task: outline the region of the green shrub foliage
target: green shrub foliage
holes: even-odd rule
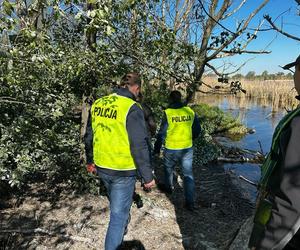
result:
[[[197,113],[201,121],[202,127],[208,134],[210,134],[227,133],[228,135],[235,134],[239,134],[244,135],[247,131],[247,129],[240,123],[238,119],[234,118],[231,114],[227,113],[226,113],[219,108],[217,107],[212,107],[207,104],[201,104],[193,106],[194,111]]]
[[[238,135],[243,136],[247,131],[246,127],[242,125],[239,121],[230,114],[223,111],[217,107],[212,107],[206,104],[199,104],[192,107],[195,112],[198,116],[201,124],[202,132],[199,138],[196,139],[194,143],[195,150],[194,155],[194,163],[196,166],[206,164],[210,162],[215,160],[219,156],[221,152],[220,148],[213,139],[213,135],[220,134],[220,133],[225,134],[229,136],[234,136]]]
[[[0,114],[1,118],[0,127],[0,175],[1,181],[13,186],[21,187],[31,181],[39,179],[55,182],[64,182],[80,189],[88,188],[95,183],[87,174],[80,156],[82,147],[80,135],[81,120],[80,107],[82,96],[96,94],[98,89],[102,86],[111,86],[111,81],[107,81],[107,76],[111,76],[111,80],[122,73],[117,71],[114,65],[108,63],[109,59],[105,51],[101,50],[94,52],[86,48],[79,31],[73,34],[69,33],[68,40],[63,36],[62,27],[57,27],[56,31],[59,35],[52,33],[52,37],[45,33],[27,29],[19,31],[18,37],[7,42],[4,53],[0,57]]]
[[[86,96],[95,99],[109,92],[116,81],[128,70],[135,70],[142,74],[144,82],[144,99],[153,109],[159,121],[167,102],[167,97],[171,88],[170,79],[173,71],[184,77],[186,70],[179,67],[177,55],[184,60],[194,54],[191,46],[175,42],[175,33],[170,29],[163,29],[159,26],[151,25],[143,8],[146,1],[87,1],[91,4],[98,3],[94,10],[86,10],[80,6],[81,1],[33,1],[26,16],[26,6],[6,0],[0,4],[0,145],[0,186],[4,183],[20,188],[32,181],[47,181],[53,183],[61,182],[66,183],[78,190],[86,189],[94,190],[95,180],[86,173],[82,156],[82,142],[80,137],[81,119],[81,105]],[[235,125],[235,121],[224,116],[216,109],[211,109],[207,106],[198,106],[194,109],[200,116],[205,133],[196,143],[202,164],[214,158],[217,151],[211,142],[211,134],[225,130]],[[128,36],[132,28],[128,23],[132,8],[131,4],[136,7],[137,36]],[[42,13],[43,8],[47,9],[46,15],[33,17],[36,12]],[[159,57],[168,58],[167,63]],[[206,152],[214,152],[208,157]],[[155,33],[159,37],[152,37]],[[141,63],[140,57],[145,63]]]

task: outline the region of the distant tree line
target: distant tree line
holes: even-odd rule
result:
[[[254,71],[249,71],[246,75],[240,74],[236,74],[231,77],[229,77],[233,80],[245,79],[252,80],[292,80],[293,78],[293,74],[290,72],[286,74],[283,72],[272,73],[268,73],[268,71],[264,70],[260,75],[255,73]]]

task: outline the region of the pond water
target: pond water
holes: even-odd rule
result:
[[[276,126],[280,120],[287,112],[283,109],[279,110],[276,112],[272,112],[271,107],[265,106],[261,106],[257,100],[249,101],[236,97],[230,96],[226,97],[207,96],[201,97],[200,102],[219,107],[226,112],[230,112],[233,116],[238,118],[246,127],[255,129],[255,134],[248,134],[239,141],[234,141],[226,138],[226,144],[236,147],[258,151],[262,150],[265,155],[269,151],[273,133]],[[228,171],[235,176],[239,176],[241,175],[252,181],[258,183],[260,176],[260,168],[257,164],[245,163],[227,163],[223,165],[225,170]],[[239,186],[243,189],[243,193],[252,201],[254,201],[256,197],[256,187],[253,186],[242,180],[235,178],[235,180]]]

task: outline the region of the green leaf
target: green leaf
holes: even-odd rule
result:
[[[3,3],[4,8],[4,12],[8,15],[11,15],[14,10],[14,9],[11,3],[7,0],[5,0]]]
[[[99,11],[98,9],[98,16],[99,18],[103,18],[105,16],[105,12],[104,11],[100,9]]]
[[[108,25],[106,28],[106,34],[109,36],[116,31],[115,30],[113,27],[112,27]]]
[[[96,17],[96,11],[94,10],[93,9],[90,13],[90,15],[92,18]]]
[[[52,65],[51,61],[47,58],[45,58],[44,61],[45,65],[49,67],[53,66]]]
[[[12,70],[13,68],[13,60],[9,60],[8,63],[8,67],[7,65],[8,70]]]
[[[31,37],[34,38],[37,36],[37,35],[36,31],[31,31],[30,34]]]
[[[81,19],[82,15],[81,11],[80,13],[79,11],[75,16],[76,21],[77,20]]]

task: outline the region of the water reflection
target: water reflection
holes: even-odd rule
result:
[[[203,96],[198,102],[206,103],[210,105],[216,106],[227,112],[230,112],[233,116],[238,118],[246,127],[255,129],[255,134],[248,134],[239,141],[233,141],[229,140],[226,142],[235,147],[253,150],[260,151],[262,150],[264,154],[268,152],[270,148],[273,133],[276,126],[280,120],[286,113],[286,112],[283,108],[276,112],[272,112],[272,107],[265,105],[260,105],[264,102],[248,101],[244,98],[237,98],[233,96]],[[251,180],[257,182],[260,177],[260,167],[256,164],[245,163],[241,164],[233,163],[235,164],[225,163],[224,168],[237,176],[242,175]],[[241,180],[237,180],[239,185],[241,185],[244,190],[245,196],[249,196],[250,199],[254,201],[256,194],[256,188],[248,184]]]

